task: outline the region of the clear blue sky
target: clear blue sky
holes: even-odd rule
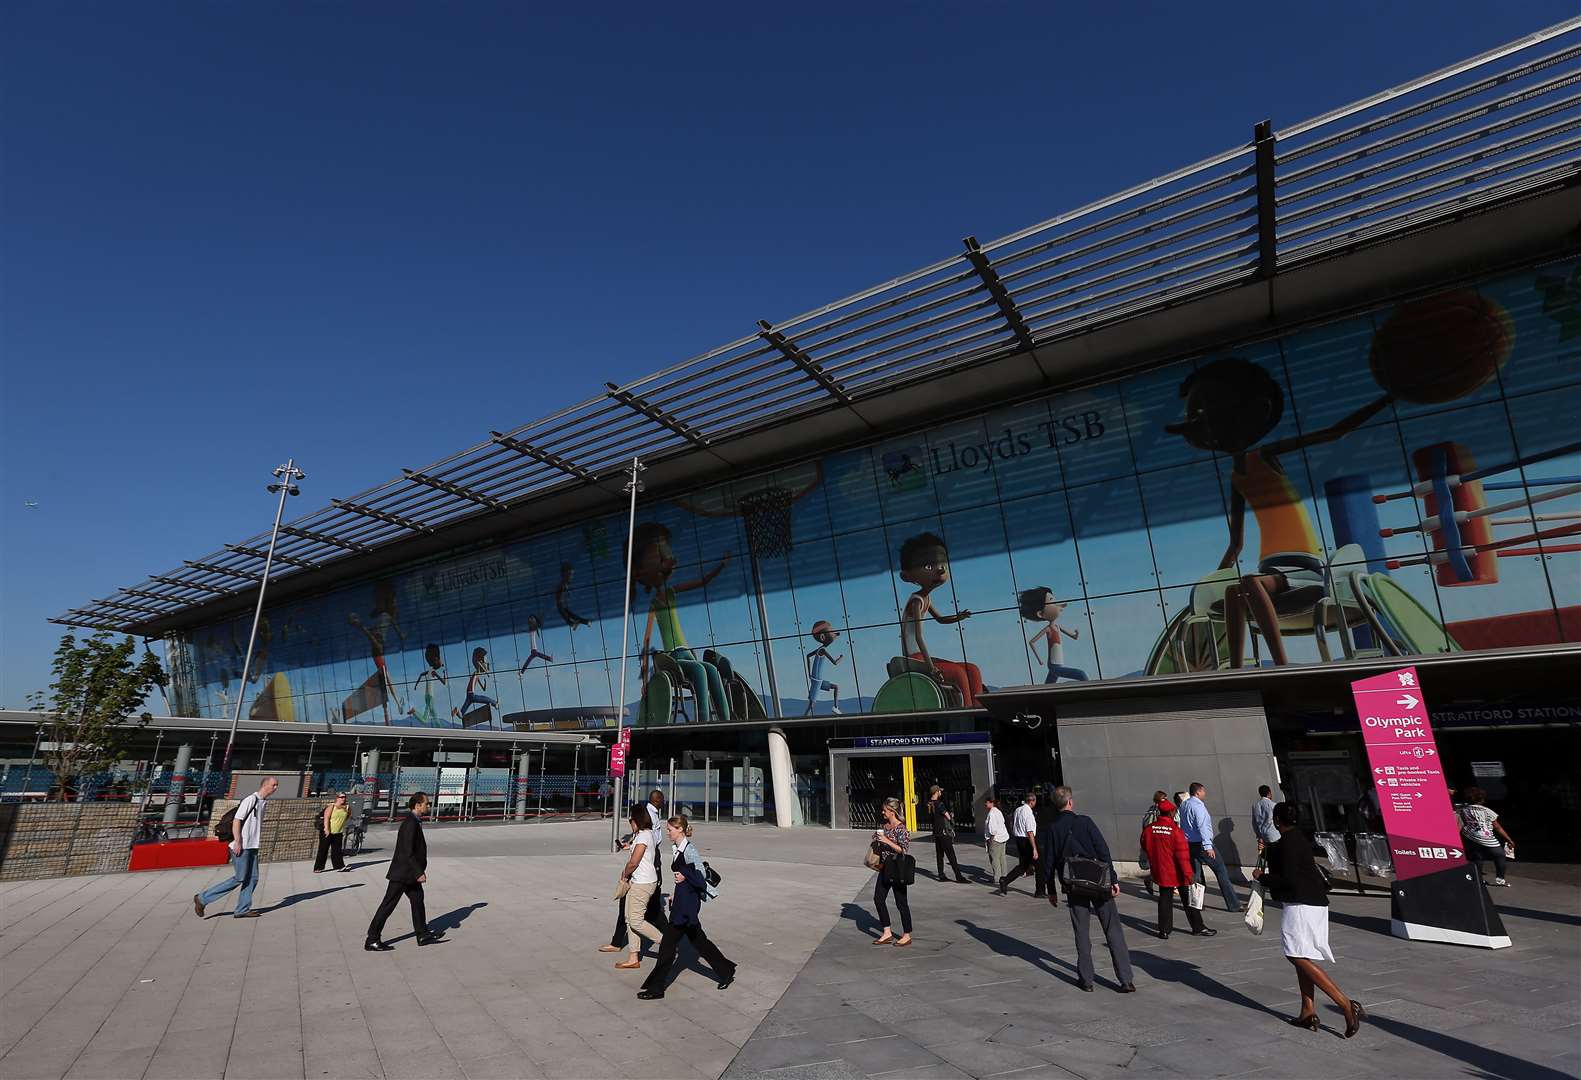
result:
[[[590,7],[550,14],[519,4],[63,4],[17,0],[0,15],[3,324],[0,328],[0,705],[15,707],[45,683],[58,628],[46,617],[261,530],[269,522],[268,469],[294,453],[310,474],[296,511],[351,493],[597,391],[604,380],[623,381],[960,249],[962,235],[990,238],[1240,142],[1263,116],[1283,126],[1569,16],[1574,1],[1295,4],[869,5]]]

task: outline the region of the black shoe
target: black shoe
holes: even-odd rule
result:
[[[640,1000],[656,1000],[661,999],[665,996],[663,991],[658,990],[642,989],[637,995]]]
[[[204,917],[205,907],[200,898],[201,894],[194,894],[193,899],[194,909],[196,914],[199,918]]]
[[[1193,936],[1204,937],[1204,938],[1216,936],[1217,930],[1213,928],[1205,928],[1199,931],[1193,931]]]
[[[1172,931],[1162,931],[1158,933],[1159,939],[1167,941],[1171,935]]]
[[[969,880],[963,876],[957,874],[953,880],[957,883],[970,884]]]
[[[246,919],[257,918],[261,917],[261,912],[256,910],[252,910],[234,915],[235,918]]]
[[[1001,883],[995,891],[995,895],[1004,896],[1008,895],[1008,890],[1005,884]]]
[[[367,940],[364,944],[365,951],[374,952],[381,952],[394,951],[394,947],[379,940]]]
[[[1351,1014],[1347,1021],[1347,1025],[1344,1034],[1344,1038],[1349,1039],[1355,1036],[1364,1021],[1369,1016],[1361,1003],[1351,1000]]]
[[[1124,994],[1136,993],[1137,991],[1134,983],[1128,982],[1123,984],[1119,987],[1118,992]]]
[[[728,989],[735,979],[736,973],[733,969],[729,974],[725,975],[719,979],[716,988],[721,991]]]
[[[1045,899],[1048,895],[1046,890],[1038,890],[1040,891],[1035,891],[1033,895],[1035,899]]]
[[[1293,1018],[1287,1018],[1287,1023],[1293,1026],[1304,1028],[1315,1033],[1320,1027],[1319,1017],[1315,1014],[1307,1016],[1300,1016]]]
[[[1089,993],[1094,992],[1094,984],[1078,982],[1077,984],[1079,989]]]
[[[442,933],[428,933],[430,934],[419,935],[416,940],[417,946],[427,946],[439,942],[442,938]]]

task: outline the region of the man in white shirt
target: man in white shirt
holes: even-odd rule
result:
[[[984,829],[992,879],[996,883],[1002,881],[1005,875],[1005,851],[1010,838],[1003,812],[999,807],[996,794],[991,793],[985,800],[986,811]]]
[[[261,913],[251,910],[252,896],[258,881],[258,853],[266,801],[278,787],[277,781],[271,777],[264,780],[257,791],[243,799],[236,809],[232,822],[232,839],[230,843],[232,878],[216,884],[193,898],[194,910],[199,917],[204,916],[206,906],[237,887],[242,890],[234,914],[238,918],[257,918]]]
[[[1038,857],[1035,810],[1037,802],[1037,793],[1029,791],[1013,816],[1011,830],[1018,852],[1018,866],[999,882],[999,895],[1006,895],[1011,882],[1023,875],[1033,875],[1035,880]]]

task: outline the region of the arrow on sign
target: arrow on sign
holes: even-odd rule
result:
[[[1436,755],[1436,750],[1428,747],[1425,751],[1426,755],[1432,756]]]
[[[1464,853],[1460,849],[1454,848],[1450,848],[1449,851],[1450,855],[1457,858],[1461,857]]]
[[[1382,767],[1378,767],[1374,769],[1375,774],[1382,774],[1383,772]]]
[[[1406,692],[1401,698],[1397,699],[1397,703],[1407,709],[1415,709],[1420,702],[1418,698]]]
[[[1419,792],[1413,792],[1411,797],[1419,799],[1423,795]]]

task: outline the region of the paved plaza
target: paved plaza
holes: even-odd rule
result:
[[[1116,995],[1100,944],[1096,993],[1075,989],[1069,919],[1023,891],[998,899],[985,887],[933,882],[929,845],[916,849],[931,876],[912,887],[917,943],[909,951],[869,945],[875,924],[860,835],[699,823],[696,839],[725,880],[703,915],[710,934],[741,967],[736,985],[722,994],[697,962],[682,965],[663,1002],[638,1002],[639,972],[620,972],[595,948],[609,937],[619,858],[607,852],[608,822],[480,826],[430,826],[429,920],[449,931],[443,944],[417,949],[402,905],[390,922],[391,955],[362,952],[363,931],[380,896],[392,832],[376,830],[350,873],[314,875],[308,863],[266,865],[255,905],[266,913],[255,921],[193,915],[190,895],[221,875],[217,869],[18,882],[0,886],[0,1076],[7,1080],[66,1077],[469,1077],[897,1077],[1342,1076],[1555,1078],[1581,1076],[1581,891],[1572,883],[1521,878],[1498,894],[1515,947],[1498,952],[1406,943],[1387,936],[1387,899],[1335,897],[1332,928],[1339,983],[1371,1009],[1375,1019],[1347,1043],[1337,1010],[1324,1008],[1324,1031],[1313,1035],[1282,1023],[1295,1007],[1294,979],[1274,933],[1255,939],[1229,913],[1208,911],[1217,939],[1151,938],[1152,901],[1131,890],[1120,900],[1140,993]],[[981,849],[965,849],[965,864],[983,865]]]

